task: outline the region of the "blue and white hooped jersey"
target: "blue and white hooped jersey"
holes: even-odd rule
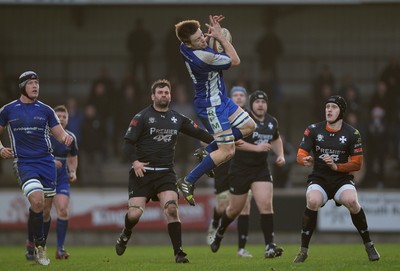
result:
[[[69,179],[67,168],[67,163],[66,163],[68,155],[75,156],[79,155],[78,154],[78,146],[76,136],[71,132],[67,130],[66,131],[67,133],[73,137],[73,142],[68,146],[59,142],[55,137],[51,135],[51,141],[53,149],[53,156],[54,154],[56,160],[58,160],[62,163],[62,167],[58,168],[57,169],[57,180],[58,182],[63,181],[68,181]]]
[[[205,108],[206,107],[217,106],[227,99],[227,95],[223,78],[222,70],[227,70],[231,65],[231,58],[224,53],[217,53],[209,47],[201,50],[194,50],[188,47],[182,42],[180,46],[180,51],[183,57],[190,76],[191,76],[195,90],[194,105],[197,107]]]
[[[14,156],[19,161],[33,161],[37,159],[52,155],[52,147],[49,132],[51,128],[59,124],[60,124],[58,117],[52,108],[42,102],[38,101],[28,104],[23,103],[18,99],[3,106],[0,110],[0,126],[7,127]]]

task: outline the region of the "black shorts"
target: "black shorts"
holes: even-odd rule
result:
[[[230,163],[229,161],[215,168],[214,169],[215,176],[214,181],[214,192],[216,195],[228,190],[229,190],[229,180],[230,178],[229,173]]]
[[[328,181],[323,179],[312,177],[308,179],[308,185],[306,186],[310,186],[312,184],[317,184],[323,188],[328,197],[328,200],[333,199],[337,191],[344,185],[349,184],[355,186],[355,184],[352,178],[342,178],[335,181]]]
[[[129,175],[129,185],[128,190],[129,194],[129,198],[136,197],[146,197],[148,202],[150,200],[157,201],[159,200],[157,194],[164,191],[174,191],[178,194],[176,183],[176,175],[173,170],[159,171],[146,171],[143,177],[137,177],[133,169],[131,169]]]
[[[249,168],[241,170],[236,169],[230,173],[230,186],[229,190],[231,194],[240,195],[247,194],[250,189],[253,182],[273,182],[272,175],[267,167],[263,167],[261,168]]]

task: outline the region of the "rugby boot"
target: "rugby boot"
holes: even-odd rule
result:
[[[28,241],[27,240],[26,247],[25,256],[27,260],[32,261],[30,260],[35,260],[35,254],[34,256],[35,250],[35,244]]]
[[[203,160],[208,154],[204,147],[199,147],[201,148],[196,149],[194,153],[194,155],[197,159],[199,162],[199,163],[203,161]],[[211,178],[214,178],[215,176],[214,170],[210,170],[210,171],[206,173],[207,176]]]
[[[50,264],[50,260],[47,255],[46,251],[46,247],[41,246],[37,246],[36,248],[35,246],[35,259],[38,264],[46,266]]]
[[[195,202],[193,192],[194,194],[194,184],[192,184],[186,181],[186,177],[182,177],[177,180],[177,185],[180,191],[181,191],[184,198],[191,206],[195,206]]]
[[[125,227],[117,240],[115,247],[117,255],[121,256],[122,255],[123,255],[126,249],[127,244],[131,236],[132,232],[131,232],[128,234],[125,233]]]
[[[175,262],[178,263],[189,263],[189,261],[186,257],[187,255],[188,254],[184,253],[182,250],[178,252],[175,256]]]
[[[266,246],[265,253],[265,258],[271,258],[280,257],[283,253],[284,250],[282,248],[278,247],[277,247],[275,243],[270,243],[270,244]]]
[[[59,249],[56,250],[55,258],[58,259],[68,259],[70,256],[70,254],[63,248]]]
[[[247,258],[251,258],[253,257],[251,253],[247,250],[243,248],[242,248],[238,250],[237,255],[240,257]]]
[[[368,255],[369,260],[372,261],[378,261],[380,259],[380,255],[376,249],[373,242],[369,242],[365,244],[365,249]]]
[[[307,258],[308,257],[308,253],[307,249],[303,248],[300,249],[300,250],[293,261],[295,263],[300,263],[304,262]]]
[[[208,230],[208,235],[207,233],[206,241],[208,245],[211,245],[212,241],[213,243],[215,233],[216,233],[217,228],[213,226],[213,220],[211,220]]]
[[[219,235],[217,231],[214,236],[214,239],[210,246],[212,252],[216,253],[219,250],[221,242],[224,236],[223,235]]]

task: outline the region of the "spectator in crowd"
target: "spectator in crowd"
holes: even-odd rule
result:
[[[185,65],[182,61],[182,57],[180,53],[176,48],[179,47],[179,41],[176,37],[176,33],[175,33],[174,29],[168,29],[164,39],[164,44],[163,49],[164,47],[165,64],[166,74],[169,79],[170,77],[171,84],[175,85],[176,84],[182,84],[187,87],[191,87],[191,81],[187,74],[187,70]],[[182,20],[180,18],[176,18],[174,23],[176,23]],[[175,95],[172,97],[176,97]]]
[[[138,69],[141,68],[143,73],[143,77],[144,87],[147,88],[150,82],[151,73],[150,64],[150,58],[153,47],[153,39],[149,31],[145,29],[143,19],[139,18],[135,20],[135,26],[133,30],[128,34],[127,41],[127,49],[130,54],[131,73],[135,81],[138,81]]]
[[[186,150],[191,147],[193,148],[197,145],[197,141],[193,138],[182,135],[178,135],[178,142],[181,142],[176,146],[175,155],[176,171],[179,177],[183,175],[193,166],[193,155]],[[195,120],[196,116],[193,106],[189,97],[189,89],[183,84],[177,83],[173,88],[173,98],[171,103],[170,108],[182,114],[191,119]]]
[[[119,156],[120,156],[122,149],[121,139],[125,133],[127,126],[127,124],[133,115],[138,112],[142,105],[140,100],[138,88],[133,79],[129,75],[123,82],[120,91],[118,95],[118,106],[116,107],[114,123],[115,132],[114,130],[115,135],[113,143],[114,147],[114,153]]]
[[[282,56],[284,51],[282,42],[281,41],[275,30],[275,18],[272,13],[267,15],[269,16],[264,18],[264,32],[260,39],[257,41],[255,50],[258,55],[260,67],[261,77],[262,78],[266,76],[270,78],[272,82],[276,82],[278,79],[278,69],[277,65],[278,59]]]
[[[100,186],[104,186],[104,178],[103,174],[105,150],[107,147],[107,143],[104,136],[106,132],[105,124],[99,116],[97,108],[92,104],[87,104],[84,110],[85,115],[82,127],[81,142],[81,161],[83,174],[81,174],[82,183],[85,185]]]
[[[370,113],[370,117],[367,128],[366,141],[367,146],[366,161],[366,171],[365,186],[370,187],[376,187],[376,186],[380,188],[384,187],[386,176],[386,172],[385,168],[387,159],[388,143],[387,137],[389,128],[387,122],[385,109],[377,105],[371,109]]]
[[[335,78],[331,69],[329,65],[323,65],[322,69],[315,79],[312,84],[312,90],[314,103],[313,108],[314,108],[313,112],[313,116],[315,116],[315,122],[325,117],[321,112],[320,108],[320,104],[325,102],[330,96],[335,94]]]
[[[83,123],[84,117],[84,113],[81,109],[76,98],[75,97],[71,97],[67,99],[66,103],[66,107],[68,111],[69,120],[66,128],[73,133],[76,137],[78,141],[80,141],[81,135],[81,128]]]
[[[355,112],[360,113],[361,103],[362,103],[360,95],[360,92],[358,88],[354,82],[353,77],[349,74],[347,74],[343,76],[340,88],[339,87],[338,95],[342,96],[346,101],[347,102],[348,110],[352,112]]]

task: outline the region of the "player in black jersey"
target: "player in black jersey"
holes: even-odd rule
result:
[[[129,176],[129,192],[128,211],[125,217],[125,226],[116,243],[116,253],[121,256],[125,250],[133,228],[139,221],[145,209],[146,204],[149,200],[160,201],[160,205],[163,209],[168,223],[168,232],[174,249],[175,261],[179,263],[188,263],[189,261],[182,249],[181,226],[178,211],[178,192],[176,184],[176,176],[173,163],[177,136],[181,132],[209,144],[215,139],[205,130],[200,128],[189,118],[169,108],[171,100],[171,86],[169,80],[159,80],[152,83],[151,92],[152,104],[134,116],[125,135],[124,152],[132,164]]]
[[[256,123],[256,130],[248,137],[242,140],[243,144],[236,145],[236,153],[231,162],[230,172],[230,200],[228,206],[222,215],[221,222],[214,236],[214,240],[210,245],[212,252],[217,252],[224,234],[229,225],[240,213],[245,205],[250,188],[260,213],[260,222],[264,237],[265,245],[265,258],[272,258],[281,256],[283,252],[282,248],[277,247],[273,240],[273,208],[272,204],[273,190],[272,177],[267,162],[268,152],[272,150],[277,154],[276,163],[282,167],[285,163],[282,142],[279,132],[277,119],[267,113],[267,106],[268,98],[266,93],[262,91],[255,91],[250,97],[250,105],[251,111],[249,114]]]
[[[366,217],[364,212],[358,201],[357,193],[351,172],[360,170],[362,164],[363,156],[361,136],[358,130],[343,121],[343,117],[347,106],[345,100],[340,96],[332,96],[326,101],[325,112],[326,120],[309,126],[305,131],[298,150],[297,158],[297,162],[301,165],[308,167],[314,166],[312,172],[308,177],[308,185],[306,195],[307,206],[303,216],[301,236],[301,248],[294,260],[295,263],[300,263],[305,261],[308,256],[308,249],[311,237],[316,225],[318,211],[328,200],[333,199],[337,206],[344,205],[349,211],[354,225],[358,231],[363,241],[369,260],[374,261],[379,260],[380,256],[370,238]]]
[[[213,212],[213,217],[208,228],[207,243],[209,245],[213,242],[215,233],[220,223],[220,220],[224,211],[227,207],[229,203],[229,171],[231,160],[217,167],[213,171],[214,175],[214,190],[216,197],[216,203]],[[251,196],[251,191],[250,191],[245,205],[238,218],[237,224],[238,240],[238,247],[237,256],[247,258],[252,257],[251,253],[247,250],[245,248],[247,240],[249,228],[249,220]],[[230,91],[230,98],[244,110],[246,107],[248,93],[245,88],[241,86],[234,86]]]

